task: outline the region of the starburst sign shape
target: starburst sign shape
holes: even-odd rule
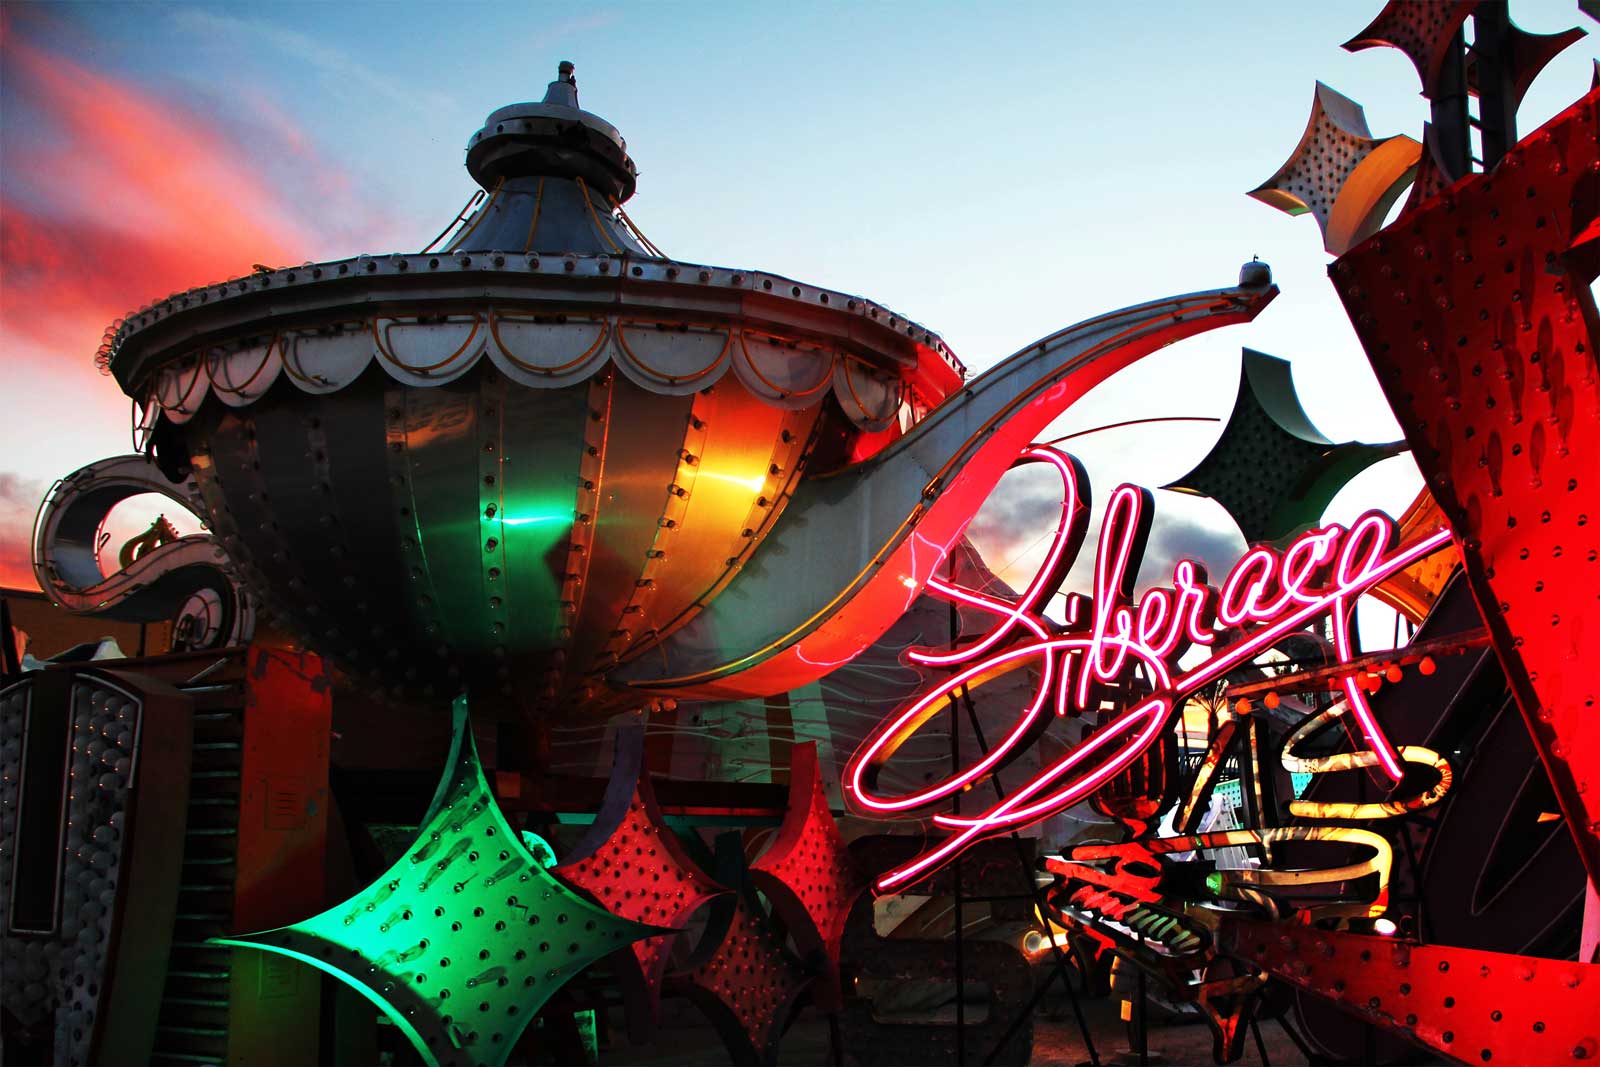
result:
[[[784,822],[772,844],[751,869],[751,877],[789,927],[803,952],[818,954],[823,968],[819,1004],[829,1011],[840,1009],[839,962],[845,925],[858,896],[868,888],[868,882],[846,846],[828,804],[822,782],[816,742],[793,746],[791,760],[791,790]]]
[[[727,891],[696,867],[663,819],[644,760],[645,740],[642,726],[626,726],[616,733],[613,773],[602,806],[588,834],[574,846],[555,873],[622,917],[671,929],[681,927],[703,903]],[[659,1013],[660,987],[674,938],[666,936],[638,940],[631,946],[638,973],[619,967],[619,981],[627,1001],[632,1035],[640,1042],[647,1040]]]
[[[503,1063],[522,1032],[551,994],[592,962],[663,930],[616,917],[577,895],[537,864],[491,795],[468,725],[465,697],[454,705],[454,731],[449,764],[411,848],[375,881],[347,901],[299,923],[264,932],[214,939],[214,943],[265,950],[298,959],[337,977],[372,1001],[409,1039],[429,1066]]]

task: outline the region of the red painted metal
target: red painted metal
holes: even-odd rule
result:
[[[785,1026],[809,979],[801,965],[786,949],[771,924],[742,893],[727,922],[726,932],[705,961],[676,980],[677,988],[694,1001],[716,1026],[735,1064],[773,1064]]]
[[[332,716],[332,681],[322,660],[313,653],[257,644],[249,649],[246,666],[239,791],[239,814],[232,930],[271,929],[320,912],[325,906],[325,869],[329,799],[328,775]],[[229,986],[229,1062],[246,1063],[267,1055],[285,1061],[314,1062],[318,1057],[321,980],[316,972],[271,954],[235,948]]]
[[[738,888],[709,902],[704,929],[685,963],[665,978],[664,989],[671,994],[686,997],[700,1009],[720,1035],[731,1061],[741,1065],[774,1063],[782,1036],[813,975],[785,946],[785,936],[769,918],[750,881],[742,834],[733,830],[718,836],[714,845],[714,867],[718,884]],[[642,730],[637,740],[626,747],[642,750]],[[619,761],[626,749],[619,745]]]
[[[1363,676],[1381,678],[1388,669],[1416,665],[1426,658],[1460,654],[1488,645],[1487,633],[1479,627],[1470,631],[1410,642],[1400,647],[1357,656],[1344,663],[1269,677],[1256,681],[1230,684],[1227,691],[1228,699],[1250,698],[1270,693],[1301,693],[1321,690],[1341,691],[1343,679]]]
[[[1327,999],[1358,1018],[1403,1035],[1463,1063],[1565,1064],[1591,1061],[1600,1055],[1600,1014],[1594,1010],[1600,993],[1600,966],[1443,946],[1420,945],[1389,938],[1328,931],[1297,925],[1224,918],[1217,938],[1220,951],[1270,971],[1274,976]]]
[[[642,728],[635,726],[618,731],[612,777],[594,825],[553,873],[587,893],[614,914],[646,924],[680,930],[695,910],[726,890],[701,871],[687,855],[672,831],[666,828],[643,757],[645,742]],[[628,994],[630,1031],[635,1040],[646,1040],[658,1016],[662,978],[675,935],[662,935],[632,942],[629,953],[617,953],[618,963],[635,962],[638,972],[625,970],[624,992]]]
[[[259,929],[294,921],[323,908],[328,796],[327,784],[332,706],[332,682],[321,659],[312,653],[257,645],[249,651],[246,682],[237,870],[233,920],[236,929]]]
[[[1110,948],[1152,964],[1174,960],[1195,966],[1203,956],[1206,944],[1203,928],[1184,916],[1179,906],[1165,906],[1161,883],[1164,868],[1156,853],[1137,841],[1116,845],[1084,846],[1074,850],[1072,860],[1046,857],[1043,867],[1058,879],[1047,896],[1052,922],[1079,929],[1095,943],[1097,953]],[[1126,928],[1125,933],[1094,920],[1109,919]]]
[[[1472,591],[1595,885],[1600,881],[1600,690],[1593,667],[1600,659],[1600,497],[1596,493],[1595,457],[1600,454],[1600,382],[1594,348],[1600,323],[1591,289],[1597,263],[1582,241],[1600,214],[1600,91],[1593,91],[1513,148],[1496,170],[1459,182],[1336,262],[1334,282],[1435,497],[1456,533]]]
[[[842,938],[851,909],[859,895],[867,888],[867,880],[847,848],[831,812],[822,783],[815,741],[793,747],[790,770],[790,802],[784,821],[772,843],[750,870],[752,880],[766,895],[803,953],[819,953],[825,962],[817,993],[818,1004],[831,1011],[841,1006],[838,973]]]

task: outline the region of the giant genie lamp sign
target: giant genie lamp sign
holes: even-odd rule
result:
[[[1152,521],[1153,494],[1135,485],[1119,485],[1106,506],[1095,558],[1093,597],[1068,596],[1064,627],[1044,617],[1043,609],[1057,593],[1085,538],[1090,501],[1088,478],[1075,457],[1042,444],[1025,449],[1019,462],[1048,464],[1062,477],[1060,518],[1039,572],[1015,601],[932,578],[926,587],[940,598],[994,615],[997,621],[981,638],[950,650],[912,649],[907,656],[919,665],[952,670],[953,674],[887,718],[850,758],[844,777],[845,798],[857,812],[875,817],[919,817],[997,771],[1040,737],[1055,717],[1090,710],[1095,683],[1112,683],[1141,667],[1153,690],[1022,785],[979,814],[935,813],[931,821],[951,835],[878,878],[876,890],[889,893],[932,872],[981,839],[1033,824],[1090,796],[1140,757],[1168,725],[1184,700],[1323,616],[1330,618],[1336,661],[1348,662],[1356,651],[1350,633],[1356,601],[1363,593],[1450,542],[1451,530],[1443,527],[1402,547],[1392,518],[1369,511],[1348,528],[1335,524],[1308,531],[1281,551],[1260,545],[1245,553],[1216,590],[1198,561],[1184,560],[1175,565],[1170,588],[1152,588],[1134,601],[1135,582]],[[1027,667],[1036,673],[1031,698],[1009,731],[979,761],[919,790],[895,795],[878,791],[877,773],[909,738],[967,688]],[[1402,758],[1376,721],[1361,687],[1352,675],[1341,682],[1345,701],[1383,773],[1397,783],[1403,775]],[[1177,660],[1194,645],[1212,650],[1197,666],[1181,671]]]

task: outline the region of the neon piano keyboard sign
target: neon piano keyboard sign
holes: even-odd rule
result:
[[[1336,658],[1347,663],[1353,655],[1350,627],[1356,600],[1372,587],[1449,543],[1452,533],[1445,527],[1401,548],[1393,519],[1370,511],[1347,528],[1335,524],[1309,531],[1281,551],[1255,546],[1232,568],[1219,590],[1210,587],[1203,566],[1188,559],[1175,565],[1170,588],[1152,588],[1134,602],[1134,584],[1150,528],[1154,500],[1148,489],[1119,485],[1107,504],[1097,549],[1092,600],[1069,596],[1066,629],[1046,619],[1041,609],[1056,595],[1084,540],[1089,508],[1088,478],[1077,459],[1051,446],[1031,446],[1020,462],[1050,464],[1062,477],[1062,513],[1040,571],[1015,601],[932,578],[927,590],[938,597],[994,616],[997,622],[976,641],[953,650],[913,649],[907,657],[921,665],[953,671],[942,683],[890,716],[864,741],[845,767],[845,796],[853,809],[869,817],[919,817],[998,770],[1039,737],[1056,716],[1087,710],[1096,683],[1113,683],[1140,666],[1154,689],[1007,796],[979,814],[932,813],[931,820],[949,835],[876,881],[878,892],[891,892],[941,867],[978,840],[1033,824],[1088,797],[1140,757],[1167,726],[1185,699],[1319,618],[1329,615]],[[878,791],[878,772],[900,747],[968,685],[1031,665],[1038,682],[1014,726],[980,761],[931,785],[894,796]],[[1399,754],[1380,728],[1354,676],[1341,683],[1349,711],[1384,774],[1397,782],[1403,773]],[[1198,665],[1180,672],[1177,660],[1195,644],[1213,651]]]

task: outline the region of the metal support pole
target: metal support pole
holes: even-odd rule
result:
[[[1046,925],[1047,941],[1051,950],[1055,967],[1050,977],[1060,976],[1072,1006],[1091,1064],[1098,1067],[1100,1063],[1090,1030],[1076,991],[1073,987],[1066,957],[1049,928],[1045,896],[1036,882],[1019,833],[1012,831],[1010,835],[1015,846],[1024,879],[1029,888],[1037,918]],[[983,1061],[990,1064],[1004,1047],[1021,1023],[1033,1011],[1049,982],[1048,978],[1030,1003],[1008,1029]],[[962,686],[961,695],[981,754],[987,758],[988,748],[968,687]],[[998,799],[1005,799],[1005,793],[997,774],[989,776]]]
[[[1511,30],[1507,4],[1493,0],[1476,6],[1472,17],[1474,28],[1474,54],[1480,118],[1480,132],[1483,166],[1486,171],[1494,168],[1517,139],[1515,103],[1510,52]]]
[[[1253,1014],[1250,1020],[1250,1026],[1258,1052],[1263,1067],[1270,1067],[1270,1062],[1258,1021]]]
[[[965,1067],[966,1061],[965,1041],[964,934],[963,861],[959,853],[953,866],[954,893],[956,1011],[957,1067]],[[958,701],[952,693],[949,710],[951,763],[953,776],[960,774],[959,728],[960,722]],[[950,642],[953,649],[958,636],[959,620],[956,606],[952,601],[949,608],[950,620]],[[958,790],[952,798],[953,813],[957,815],[961,814],[961,794]],[[950,578],[954,580],[954,560],[950,564]]]
[[[1472,158],[1469,127],[1464,35],[1458,29],[1446,51],[1435,85],[1424,87],[1431,104],[1431,130],[1436,142],[1436,158],[1450,184],[1470,174]]]
[[[1140,1067],[1149,1067],[1147,1023],[1147,999],[1146,976],[1144,969],[1135,964],[1137,1001],[1134,1008],[1136,1024],[1135,1028],[1137,1045],[1136,1050]]]

